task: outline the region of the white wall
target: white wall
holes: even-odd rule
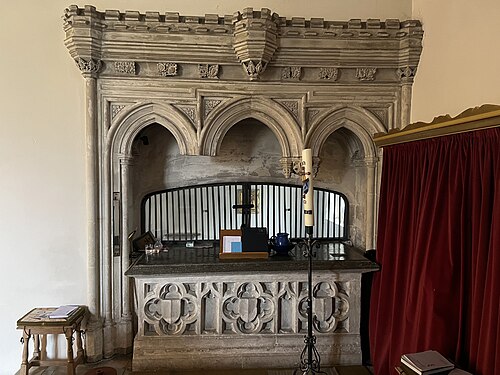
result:
[[[44,2],[32,0],[5,4],[0,15],[0,194],[0,234],[3,258],[0,275],[0,374],[12,374],[18,369],[21,356],[20,331],[15,330],[15,322],[23,313],[36,306],[48,306],[69,303],[86,303],[86,227],[84,169],[83,79],[64,48],[61,15],[70,2],[59,0]],[[413,0],[413,17],[423,21],[425,33],[423,54],[414,84],[412,121],[430,121],[435,116],[447,113],[455,115],[467,108],[486,103],[500,104],[500,50],[497,46],[499,37],[500,2],[493,0],[470,1],[466,0],[441,1],[429,0]],[[101,0],[89,2],[101,9],[178,11],[183,14],[200,15],[207,13],[230,14],[247,6],[267,7],[283,16],[323,17],[327,19],[372,18],[410,18],[411,2],[396,0],[375,1],[370,0],[344,1],[317,0],[313,2],[276,0],[200,2],[196,1],[168,2],[157,0]]]
[[[500,48],[498,48],[500,37],[500,0],[482,0],[478,1],[460,0],[437,1],[433,0],[413,0],[413,18],[422,20],[424,30],[423,51],[413,87],[412,122],[421,121],[428,122],[437,116],[447,114],[455,116],[468,108],[485,104],[500,104]]]

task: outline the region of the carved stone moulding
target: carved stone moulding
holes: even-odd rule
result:
[[[356,68],[356,78],[361,81],[374,81],[375,79],[375,75],[377,71],[377,68],[369,67],[366,67],[362,68]]]
[[[101,60],[94,59],[92,58],[86,59],[79,57],[75,58],[75,62],[82,73],[93,74],[95,74],[99,72],[102,66],[102,64]]]
[[[417,70],[416,66],[408,66],[404,67],[401,67],[397,69],[397,74],[399,78],[402,82],[412,82],[415,76]]]
[[[218,64],[199,64],[198,67],[199,77],[202,78],[217,79],[220,77],[218,77],[220,69]]]
[[[283,175],[287,178],[289,178],[294,174],[300,176],[302,172],[302,166],[301,162],[302,160],[301,156],[295,156],[293,157],[284,157],[280,159],[280,163],[282,168]],[[313,177],[316,177],[319,171],[321,160],[319,157],[315,156],[313,158],[313,164],[312,169]]]
[[[336,81],[338,77],[339,71],[339,69],[335,67],[323,67],[319,68],[318,78],[321,80],[325,80]]]
[[[301,76],[302,68],[299,66],[289,66],[287,67],[283,67],[281,73],[281,78],[285,80],[300,80]]]

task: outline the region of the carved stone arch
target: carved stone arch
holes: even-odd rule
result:
[[[147,126],[156,123],[164,127],[171,132],[177,142],[179,149],[180,155],[195,155],[199,154],[196,132],[192,126],[188,118],[182,112],[171,105],[152,102],[142,102],[123,110],[119,114],[113,121],[112,125],[108,133],[108,145],[114,154],[120,154],[127,155],[131,153],[133,141],[139,132]]]
[[[377,150],[372,138],[372,134],[385,131],[384,125],[372,113],[365,109],[357,107],[340,107],[326,113],[315,120],[311,126],[306,138],[306,144],[312,149],[313,155],[318,156],[322,146],[326,140],[332,133],[341,128],[349,129],[356,137],[359,144],[362,148],[364,158],[377,158]]]
[[[236,98],[228,101],[218,107],[207,116],[204,128],[201,134],[200,150],[203,155],[214,156],[218,154],[220,146],[225,135],[230,128],[238,122],[247,118],[253,118],[260,121],[271,129],[277,138],[282,150],[282,157],[296,156],[300,154],[303,145],[300,128],[296,121],[290,113],[280,105],[270,99],[259,97],[246,97],[244,98]]]

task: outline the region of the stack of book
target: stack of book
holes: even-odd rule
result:
[[[401,368],[406,375],[439,375],[448,374],[453,370],[455,366],[437,351],[431,350],[427,351],[401,355]]]

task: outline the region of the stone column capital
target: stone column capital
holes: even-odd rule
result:
[[[81,58],[82,57],[77,57],[74,61],[82,73],[85,78],[97,78],[99,72],[102,66],[102,64],[101,60],[91,58],[87,59]]]

